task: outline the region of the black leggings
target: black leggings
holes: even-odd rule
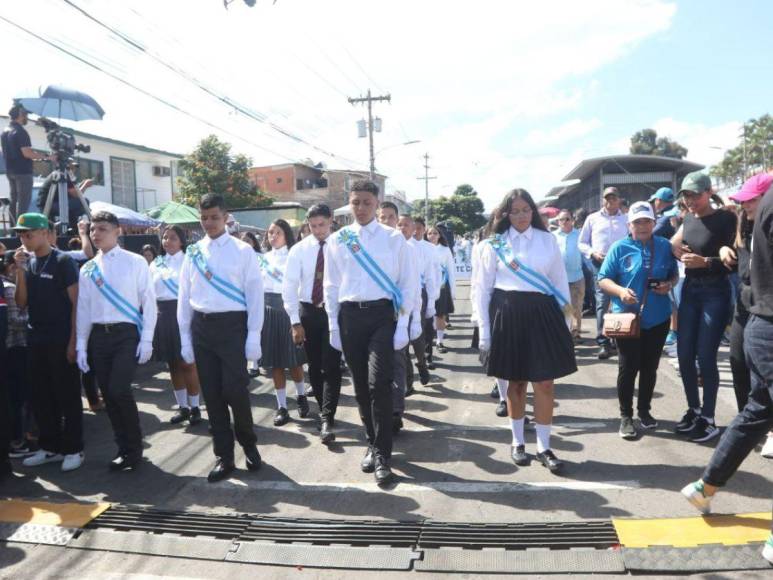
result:
[[[741,411],[746,405],[751,388],[751,384],[750,371],[746,363],[744,351],[744,330],[749,318],[749,312],[744,309],[740,304],[736,304],[735,311],[731,324],[730,335],[730,349],[729,356],[735,394],[738,410]]]
[[[639,376],[639,393],[637,407],[639,413],[649,412],[656,382],[658,366],[670,324],[670,319],[656,326],[641,330],[640,337],[635,339],[617,339],[619,367],[617,383],[618,396],[621,416],[633,417],[633,401],[636,377]]]

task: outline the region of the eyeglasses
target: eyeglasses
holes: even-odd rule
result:
[[[527,208],[523,210],[511,210],[508,215],[514,216],[523,215],[527,215],[532,213],[532,209],[531,208]]]
[[[560,218],[559,217],[558,222],[567,222],[571,221],[571,218],[565,217],[564,218]]]

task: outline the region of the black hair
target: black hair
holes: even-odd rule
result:
[[[201,197],[199,202],[199,206],[200,210],[203,210],[217,208],[224,212],[227,211],[224,197],[222,195],[215,193],[208,193]]]
[[[150,251],[153,256],[154,260],[158,255],[158,251],[154,245],[150,244],[146,244],[142,246],[141,252],[143,255],[146,251]]]
[[[260,243],[256,235],[252,232],[244,232],[241,236],[242,240],[251,245],[255,252],[260,253]]]
[[[543,231],[547,231],[534,201],[529,192],[521,188],[517,188],[510,191],[505,197],[496,211],[497,219],[494,226],[494,233],[500,234],[506,232],[511,225],[509,217],[513,201],[520,198],[529,205],[532,213],[531,218],[531,227]]]
[[[398,215],[399,217],[399,210],[397,206],[397,205],[392,202],[388,201],[385,201],[380,204],[380,209],[392,209],[397,217]]]
[[[165,231],[170,230],[174,231],[178,238],[180,242],[181,246],[181,250],[184,254],[188,246],[187,237],[187,233],[184,229],[177,225],[172,225],[165,228]],[[166,254],[164,253],[162,245],[162,253]]]
[[[67,245],[70,250],[82,250],[82,243],[79,237],[74,237],[69,239]]]
[[[111,224],[117,227],[120,227],[119,221],[116,215],[110,212],[104,211],[100,211],[93,215],[91,220],[93,224],[94,223],[103,222]]]
[[[19,118],[23,112],[26,112],[26,109],[20,103],[15,103],[9,110],[9,116],[13,121]]]
[[[332,218],[333,216],[330,207],[324,204],[315,204],[308,209],[306,216],[307,220],[315,217],[319,217]]]
[[[350,189],[351,192],[369,192],[378,198],[379,192],[379,187],[373,182],[369,180],[356,180],[352,185]]]
[[[407,218],[414,222],[417,220],[410,214],[408,213],[401,213],[399,214],[398,215],[398,219],[403,218]]]
[[[426,228],[426,223],[423,217],[422,216],[418,216],[413,218],[415,224],[419,224]]]
[[[295,242],[295,238],[291,227],[287,221],[283,219],[278,219],[273,221],[271,225],[274,225],[282,229],[285,239],[286,245],[289,250]]]
[[[3,255],[0,255],[0,266],[3,272],[7,272],[8,268],[15,263],[14,253],[10,251],[6,251]]]
[[[437,230],[439,235],[439,244],[446,247],[449,247],[448,243],[442,230],[439,224],[428,227],[426,233],[425,231],[424,239],[428,241],[427,234],[428,231],[433,228]]]

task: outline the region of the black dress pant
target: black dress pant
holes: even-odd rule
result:
[[[434,317],[426,318],[426,312],[428,297],[426,289],[422,288],[422,333],[425,343],[425,362],[432,360],[433,350],[433,341],[436,335],[434,325]]]
[[[340,397],[341,381],[341,353],[329,345],[329,326],[327,313],[323,306],[318,308],[309,303],[300,303],[300,318],[306,338],[304,345],[307,359],[309,379],[314,396],[320,408],[320,415],[323,420],[334,419]]]
[[[424,327],[426,319],[427,295],[426,291],[423,287],[421,292],[422,304],[420,312],[421,319],[422,333],[419,337],[411,342],[416,359],[418,368],[421,369],[426,368],[427,364],[426,355],[426,343],[428,342],[427,333]],[[412,366],[409,365],[411,371],[408,377],[409,381],[408,384],[412,384],[413,378]]]
[[[641,329],[640,338],[617,339],[619,367],[617,382],[617,389],[621,416],[633,417],[633,401],[636,377],[639,376],[639,387],[637,407],[639,413],[649,412],[656,382],[657,371],[660,359],[670,324],[670,319],[649,329]]]
[[[735,395],[739,412],[743,410],[747,403],[751,389],[751,376],[749,368],[746,363],[746,359],[744,351],[744,330],[751,314],[738,302],[736,306],[730,330],[730,346],[729,357]]]
[[[234,459],[234,437],[245,450],[253,448],[257,442],[251,410],[248,387],[249,379],[245,349],[247,334],[247,312],[236,311],[208,314],[194,312],[191,328],[194,354],[202,391],[206,405],[213,441],[214,455],[226,462],[232,463]],[[233,414],[233,430],[231,426],[231,414]]]
[[[368,444],[373,447],[376,454],[387,459],[391,457],[392,445],[392,416],[393,412],[392,389],[394,351],[393,341],[396,324],[392,302],[384,299],[380,304],[361,309],[357,303],[342,302],[339,317],[339,322],[343,351],[353,379],[355,393],[361,420],[366,430]]]
[[[100,397],[93,370],[91,370],[87,373],[81,373],[81,379],[82,385],[87,399],[90,405],[96,405],[99,403]]]
[[[65,455],[78,453],[83,450],[83,421],[78,368],[67,361],[67,343],[52,343],[50,344],[29,344],[30,377],[32,386],[33,411],[39,428],[39,447],[48,451]]]
[[[90,334],[88,350],[91,354],[90,358],[97,381],[103,394],[107,413],[112,426],[119,454],[128,456],[132,459],[138,459],[142,454],[142,436],[138,411],[132,391],[131,384],[137,364],[136,353],[139,340],[138,328],[133,324],[125,323],[107,325],[95,324]]]

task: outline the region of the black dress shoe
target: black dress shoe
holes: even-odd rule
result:
[[[307,396],[303,395],[299,395],[297,398],[298,413],[300,418],[306,418],[309,414],[310,410]]]
[[[335,435],[333,431],[333,421],[329,419],[322,421],[320,432],[320,437],[321,443],[326,444],[332,443],[335,439]]]
[[[599,350],[597,356],[598,360],[604,360],[609,358],[613,355],[609,347],[605,345],[602,345]]]
[[[361,470],[365,473],[372,473],[375,469],[375,454],[373,448],[369,447],[366,453],[361,462]]]
[[[515,464],[519,466],[525,466],[529,465],[530,461],[529,457],[525,451],[525,446],[521,445],[512,448],[511,457]]]
[[[139,457],[133,457],[123,454],[118,454],[109,464],[109,470],[117,472],[136,468],[141,458]]]
[[[444,354],[445,354],[449,351],[448,350],[443,343],[438,343],[436,346],[437,349],[439,353]]]
[[[282,407],[277,410],[277,411],[274,417],[273,422],[274,426],[281,426],[286,424],[289,420],[289,414],[286,408]]]
[[[259,470],[262,464],[262,459],[258,450],[256,446],[249,449],[245,449],[246,463],[247,469],[250,471],[255,471]]]
[[[374,473],[377,484],[380,485],[387,483],[392,479],[393,475],[388,463],[388,460],[378,455],[375,460],[375,471]]]
[[[556,457],[552,450],[549,449],[545,451],[536,454],[536,458],[540,463],[551,471],[551,473],[557,473],[562,470],[564,463]]]
[[[403,422],[402,418],[399,414],[395,413],[393,416],[393,420],[392,429],[394,435],[397,435],[403,427]]]
[[[170,420],[170,424],[178,424],[190,419],[191,413],[190,408],[186,407],[180,407]]]
[[[259,376],[261,374],[260,373],[259,369],[248,369],[248,376],[251,378],[255,378]]]
[[[425,387],[430,381],[430,375],[429,370],[427,366],[418,367],[419,376],[421,384]]]
[[[189,424],[194,425],[200,423],[202,420],[201,412],[199,407],[192,407],[190,413]]]
[[[215,465],[206,478],[210,483],[220,481],[228,477],[235,469],[233,461],[226,462],[222,459],[218,459]]]
[[[406,392],[405,397],[409,397],[415,394],[415,389],[412,384],[406,387]]]
[[[493,399],[499,399],[499,390],[498,386],[495,382],[490,393],[490,397]]]
[[[507,402],[505,401],[500,401],[497,406],[496,411],[496,416],[501,417],[506,417],[508,413],[507,406]]]

